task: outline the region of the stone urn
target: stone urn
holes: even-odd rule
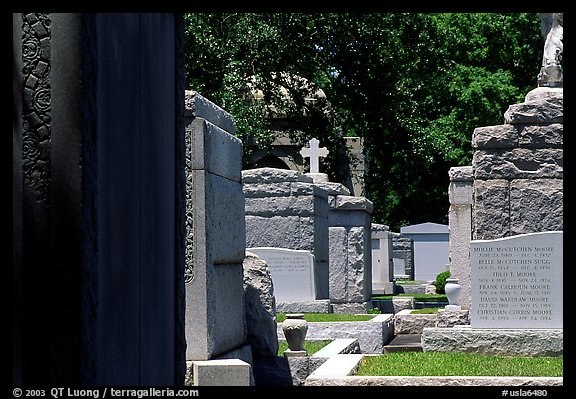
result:
[[[295,313],[293,314],[286,314],[286,319],[282,323],[282,329],[289,347],[289,351],[296,352],[305,352],[304,347],[304,343],[308,328],[308,324],[304,317],[304,313]]]
[[[449,304],[444,308],[447,310],[459,310],[462,308],[458,305],[461,288],[459,283],[459,279],[455,278],[447,278],[445,285],[445,291]]]

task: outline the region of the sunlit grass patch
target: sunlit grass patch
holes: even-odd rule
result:
[[[430,352],[394,352],[389,354],[374,356],[365,356],[362,360],[356,375],[363,376],[492,376],[551,377],[563,377],[563,357],[534,357],[491,355],[460,353]]]

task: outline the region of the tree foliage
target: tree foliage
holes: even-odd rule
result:
[[[267,148],[272,141],[270,104],[281,104],[292,126],[295,140],[302,143],[315,136],[334,150],[344,135],[363,137],[368,153],[367,197],[375,203],[373,221],[386,224],[396,231],[403,225],[424,222],[447,223],[448,200],[447,193],[449,167],[471,164],[471,137],[475,127],[501,124],[504,112],[510,104],[522,101],[524,95],[536,85],[543,42],[536,14],[456,13],[216,13],[186,14],[187,85],[232,113],[235,118],[238,136],[245,142],[252,138],[259,148]],[[325,92],[330,106],[330,113],[325,112],[325,104],[313,106],[303,100],[318,88]],[[311,82],[312,86],[291,87],[286,80],[286,76],[300,76]],[[331,151],[326,171],[336,180],[337,151]],[[247,94],[254,89],[262,90],[264,101],[255,101]],[[282,95],[281,86],[290,89],[290,102]],[[256,77],[257,81],[248,86],[247,77]]]

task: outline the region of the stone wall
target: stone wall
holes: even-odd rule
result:
[[[246,247],[275,247],[309,251],[315,256],[315,279],[317,299],[328,299],[328,197],[327,192],[314,184],[311,178],[295,171],[271,168],[261,168],[242,171],[243,188],[245,197]]]
[[[472,214],[472,239],[493,239],[533,232],[563,230],[563,89],[539,87],[527,94],[524,103],[511,105],[504,115],[505,123],[501,125],[476,128],[473,134],[472,144],[474,149],[472,166],[474,177],[473,193],[474,199]]]

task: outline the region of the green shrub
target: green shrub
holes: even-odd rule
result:
[[[438,274],[434,283],[434,284],[436,288],[436,293],[439,294],[445,294],[445,287],[446,281],[451,275],[450,271],[445,271]]]

